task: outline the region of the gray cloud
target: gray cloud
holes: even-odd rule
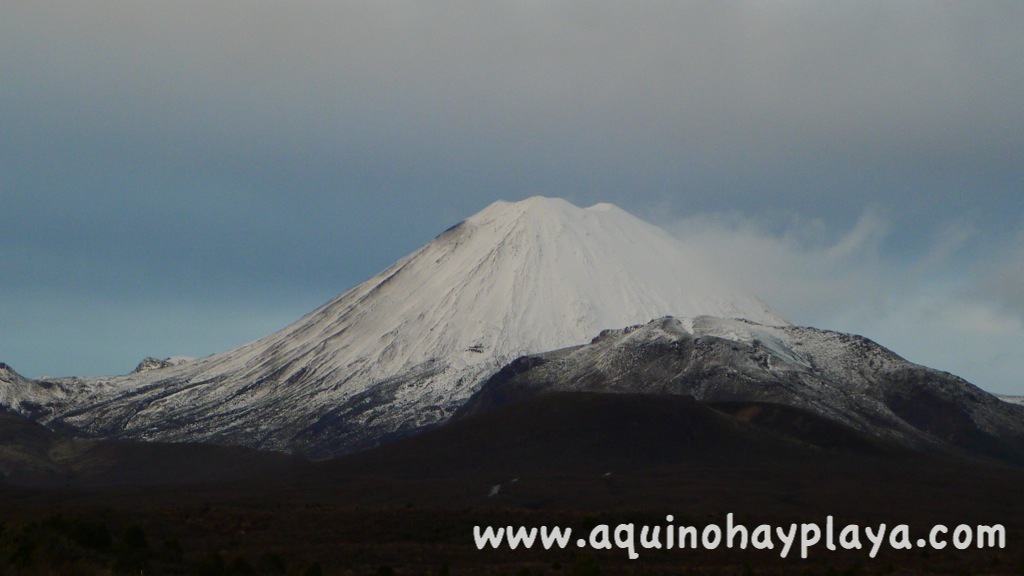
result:
[[[934,237],[923,256],[908,263],[883,249],[901,225],[869,209],[845,232],[829,234],[823,222],[790,221],[780,228],[770,221],[735,215],[700,215],[678,222],[669,229],[708,265],[719,269],[737,284],[749,287],[796,324],[824,327],[867,335],[915,362],[956,373],[989,390],[1010,393],[1022,392],[1018,352],[1024,344],[1024,301],[1020,300],[1022,244],[972,260],[965,271],[961,264],[975,231],[956,222],[940,227],[945,233]]]
[[[564,185],[573,193],[640,180],[646,188],[693,183],[688,174],[725,186],[735,183],[736,164],[743,161],[745,174],[777,177],[801,168],[819,187],[786,191],[785,196],[843,203],[851,185],[828,180],[900,181],[892,172],[915,171],[924,175],[952,165],[964,184],[1012,161],[1024,127],[1016,106],[1024,76],[1016,62],[1023,44],[1017,29],[1024,16],[1019,3],[968,5],[962,3],[821,5],[814,3],[582,4],[478,6],[471,3],[305,4],[298,8],[269,3],[110,3],[102,10],[83,5],[55,7],[45,2],[18,4],[4,30],[17,86],[36,88],[13,93],[15,108],[48,136],[68,133],[80,150],[107,137],[111,146],[135,148],[199,169],[226,170],[236,163],[246,170],[265,162],[355,177],[362,170],[386,169],[404,176],[478,178],[497,187]],[[535,183],[517,170],[542,173]]]
[[[830,325],[837,307],[859,307],[885,293],[885,279],[892,264],[884,261],[879,250],[890,228],[889,222],[876,211],[864,212],[851,228],[838,236],[829,233],[823,221],[790,221],[779,230],[776,223],[737,214],[696,215],[669,227],[695,254],[699,254],[706,265],[722,270],[736,285],[746,286],[793,322],[811,325]]]
[[[981,264],[979,274],[980,278],[974,295],[993,301],[998,304],[1003,312],[1015,315],[1018,321],[1024,322],[1024,226],[1021,231],[1001,249],[996,251],[990,259]]]

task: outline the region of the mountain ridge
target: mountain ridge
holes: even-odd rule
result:
[[[706,402],[764,402],[785,405],[818,414],[856,430],[914,449],[1024,463],[1024,406],[1008,403],[951,374],[915,364],[864,337],[807,327],[766,326],[748,321],[705,317],[679,319],[668,316],[642,325],[604,332],[588,344],[519,358],[490,378],[476,395],[460,408],[457,417],[475,414],[543,394],[558,392],[648,393],[689,395]]]

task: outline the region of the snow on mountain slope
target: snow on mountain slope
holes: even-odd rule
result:
[[[743,320],[708,317],[680,318],[667,317],[629,328],[605,331],[589,344],[520,358],[492,377],[462,409],[463,414],[477,413],[541,393],[573,391],[620,393],[686,394],[704,401],[753,401],[788,405],[820,415],[876,437],[886,438],[914,448],[946,450],[1024,463],[1024,407],[1006,402],[951,374],[916,365],[864,337],[813,328],[790,326],[767,326]]]
[[[754,298],[735,290],[698,265],[670,235],[607,203],[583,209],[559,199],[536,197],[513,203],[497,202],[452,228],[372,278],[342,294],[283,330],[228,352],[119,377],[62,381],[65,386],[84,384],[88,392],[53,403],[45,421],[58,422],[94,435],[178,441],[208,441],[329,455],[374,444],[444,420],[496,370],[518,356],[587,342],[600,330],[634,324],[669,314],[679,316],[712,315],[782,325],[787,322]]]
[[[42,380],[38,381],[25,378],[5,363],[0,362],[0,411],[7,410],[33,417],[45,416],[51,414],[54,410],[66,405],[70,399],[78,395],[83,390],[78,384],[77,379],[67,379],[60,383]]]
[[[5,363],[0,363],[0,405],[19,412],[27,410],[20,404],[25,403],[30,404],[41,400],[46,401],[49,396],[45,390],[19,374]]]

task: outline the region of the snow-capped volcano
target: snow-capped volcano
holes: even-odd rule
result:
[[[757,299],[729,286],[692,258],[672,236],[608,203],[581,208],[559,199],[536,197],[518,202],[495,202],[368,280],[343,293],[290,326],[245,346],[201,359],[112,378],[66,379],[56,382],[60,390],[78,390],[44,403],[50,412],[44,419],[97,435],[143,439],[232,443],[326,455],[372,444],[447,419],[490,375],[517,356],[585,343],[602,330],[640,323],[666,315],[741,318],[769,325],[788,324]]]

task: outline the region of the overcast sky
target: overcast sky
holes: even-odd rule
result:
[[[991,391],[1024,393],[1024,2],[797,2],[605,2],[593,1],[442,2],[8,1],[0,21],[0,358],[27,376],[124,373],[144,356],[205,355],[266,335],[362,280],[496,199],[514,200],[536,194],[562,196],[581,206],[607,200],[678,235],[795,323],[863,333],[912,360],[956,373]]]

